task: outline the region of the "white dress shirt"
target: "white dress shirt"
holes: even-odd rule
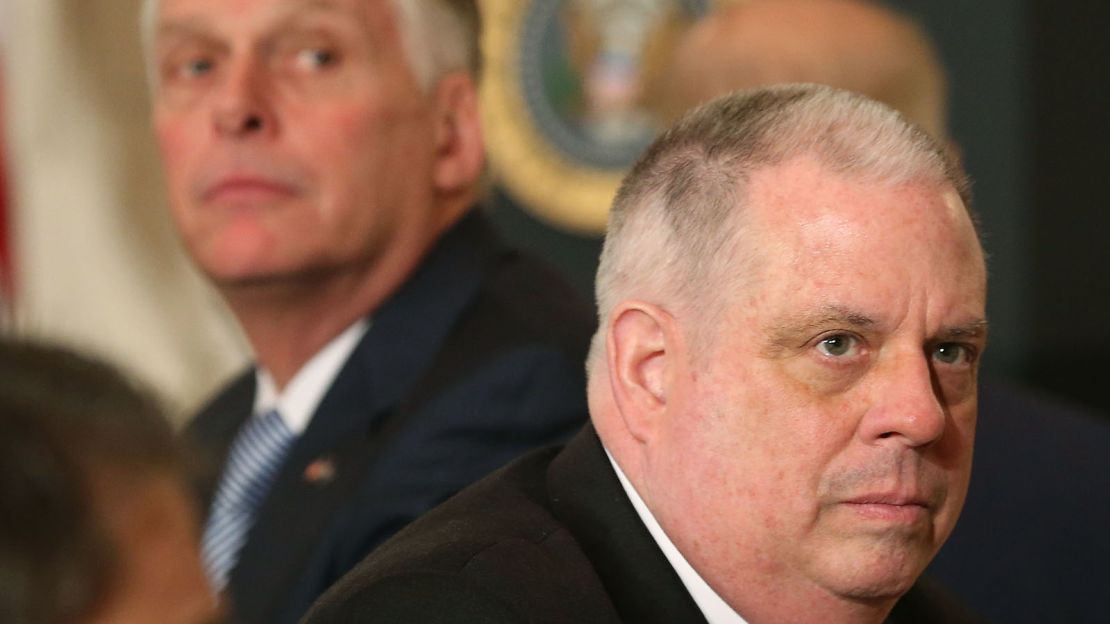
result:
[[[673,544],[607,449],[606,453],[626,494],[630,500],[638,515],[678,576],[709,624],[747,624],[745,620],[716,593],[692,567]]]
[[[256,390],[253,413],[256,417],[273,409],[277,410],[287,426],[295,437],[303,433],[327,390],[332,385],[340,370],[370,326],[368,319],[362,319],[345,330],[311,358],[295,375],[280,393],[268,371],[260,367],[256,371]]]

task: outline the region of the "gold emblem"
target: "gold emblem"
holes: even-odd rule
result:
[[[485,25],[483,47],[486,65],[482,94],[483,121],[493,177],[516,201],[556,227],[582,233],[604,232],[609,204],[626,169],[662,128],[661,115],[653,108],[659,92],[666,89],[665,67],[678,36],[714,3],[710,0],[481,0]]]

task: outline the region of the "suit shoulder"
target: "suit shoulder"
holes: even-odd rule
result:
[[[611,607],[593,568],[577,543],[551,511],[546,492],[546,469],[558,449],[537,450],[488,476],[414,522],[367,557],[325,595],[317,605],[319,612],[351,614],[370,613],[371,605],[390,600],[398,618],[373,621],[514,622],[577,622],[582,613],[610,613]],[[438,611],[456,608],[492,619],[422,619],[424,607],[435,604],[433,617],[446,617]],[[347,619],[309,618],[308,622],[341,622]]]
[[[499,543],[541,543],[560,526],[548,508],[545,478],[547,466],[559,450],[556,446],[528,453],[468,487],[417,520],[384,544],[359,566],[381,571],[434,570],[446,572],[459,572],[484,551]]]
[[[465,623],[522,624],[528,621],[526,617],[516,613],[510,605],[464,577],[435,573],[411,573],[385,577],[370,585],[344,588],[326,593],[314,606],[303,621],[307,624],[332,624],[374,622],[405,624],[415,622],[430,624]]]

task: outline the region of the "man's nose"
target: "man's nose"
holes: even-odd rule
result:
[[[229,64],[221,82],[213,113],[213,122],[217,132],[231,137],[244,137],[273,133],[276,129],[276,119],[270,107],[269,95],[269,86],[263,69],[249,58]]]
[[[921,352],[900,355],[876,373],[880,376],[876,381],[871,403],[860,424],[859,433],[868,444],[895,444],[913,447],[927,446],[942,437],[946,425],[947,411],[937,387],[927,354]]]

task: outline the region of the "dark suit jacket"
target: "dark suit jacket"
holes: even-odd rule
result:
[[[529,258],[500,245],[481,214],[474,213],[445,235],[412,278],[373,315],[371,328],[352,353],[321,402],[304,434],[294,443],[228,580],[234,621],[271,624],[296,621],[318,595],[378,544],[418,515],[526,450],[567,439],[586,419],[583,361],[595,322],[592,309],[553,274]],[[208,504],[234,434],[251,412],[255,390],[253,370],[247,372],[214,400],[190,425],[186,436],[209,457],[211,469],[199,486]],[[318,469],[321,459],[334,468],[334,477]]]
[[[1106,590],[1110,576],[1106,568],[1110,555],[1110,423],[1103,417],[1024,390],[995,382],[982,384],[979,396],[979,415],[973,469],[967,502],[951,537],[930,568],[931,573],[968,604],[994,621],[1018,624],[1061,622],[1079,624],[1109,621],[1106,608],[1096,597]]]
[[[304,620],[305,624],[382,623],[598,624],[624,622],[635,624],[694,624],[706,621],[628,500],[592,427],[588,426],[563,449],[544,449],[530,454],[476,484],[418,520],[373,553],[319,600]],[[955,623],[968,621],[957,606],[947,603],[930,588],[918,586],[905,597],[890,621]]]

